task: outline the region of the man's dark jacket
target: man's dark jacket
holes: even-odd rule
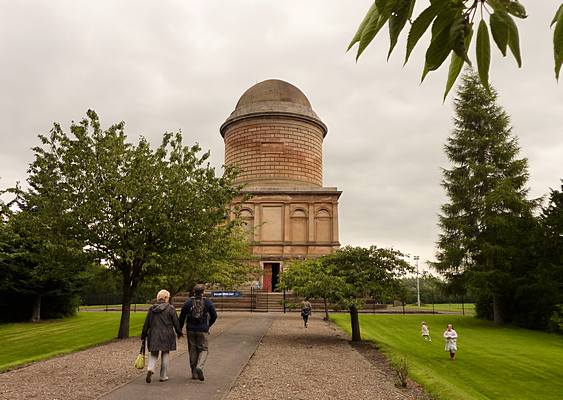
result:
[[[203,320],[199,321],[191,320],[190,315],[190,311],[193,304],[194,298],[191,298],[186,301],[181,310],[179,321],[181,327],[183,327],[185,321],[187,320],[187,332],[209,332],[209,328],[214,324],[217,318],[217,315],[215,307],[211,300],[204,298],[204,303],[205,311]]]

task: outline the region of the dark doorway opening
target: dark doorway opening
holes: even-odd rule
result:
[[[277,287],[279,283],[280,263],[264,263],[263,268],[263,289],[268,292],[272,292],[277,290]]]
[[[272,287],[273,291],[277,291],[277,289],[279,281],[280,268],[280,264],[278,263],[272,263]]]

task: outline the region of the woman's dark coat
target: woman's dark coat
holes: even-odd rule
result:
[[[180,334],[181,330],[175,308],[169,303],[160,302],[152,306],[148,311],[144,324],[141,336],[142,341],[148,337],[148,351],[171,351],[176,350],[176,334]]]

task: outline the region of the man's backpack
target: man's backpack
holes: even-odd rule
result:
[[[206,317],[206,313],[205,300],[202,298],[192,298],[192,305],[189,313],[190,321],[196,323],[200,323],[204,321]]]

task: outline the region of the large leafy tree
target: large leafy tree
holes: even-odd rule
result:
[[[230,289],[235,288],[257,278],[259,271],[249,262],[253,257],[250,250],[246,232],[240,227],[234,228],[228,225],[218,226],[214,233],[215,237],[191,251],[175,254],[168,258],[164,264],[169,265],[165,274],[161,274],[151,277],[149,282],[152,287],[156,288],[167,287],[173,295],[183,290],[193,288],[196,283],[204,283]],[[185,268],[186,264],[190,268]]]
[[[394,292],[401,286],[398,278],[413,268],[404,259],[405,254],[393,249],[379,248],[375,246],[367,248],[346,246],[331,254],[321,257],[314,261],[309,261],[297,265],[297,271],[293,272],[289,269],[282,274],[282,281],[291,289],[296,288],[299,293],[329,299],[349,310],[351,319],[352,341],[360,341],[361,339],[358,311],[366,298],[373,297],[380,297],[384,294]]]
[[[405,64],[414,48],[426,31],[431,29],[431,40],[426,52],[422,80],[431,71],[437,70],[451,53],[449,71],[444,98],[445,98],[460,74],[464,63],[472,64],[469,50],[471,43],[475,42],[475,57],[481,82],[488,90],[491,43],[491,37],[504,57],[509,49],[520,68],[522,64],[518,29],[514,18],[525,19],[527,15],[525,8],[518,0],[428,0],[424,1],[426,8],[415,18],[413,12],[417,3],[416,0],[375,0],[365,16],[350,44],[348,50],[358,42],[357,59],[380,31],[387,23],[389,29],[390,47],[387,58],[391,55],[401,32],[408,23],[410,27],[406,47]],[[561,3],[550,25],[555,25],[553,37],[555,75],[558,80],[563,58],[563,5]],[[474,29],[476,23],[478,28]]]
[[[527,160],[519,157],[519,147],[516,138],[512,135],[508,115],[496,102],[496,92],[488,92],[473,73],[466,73],[463,78],[455,100],[455,127],[445,146],[445,150],[452,166],[443,170],[443,185],[449,200],[442,207],[439,223],[442,232],[439,236],[436,268],[452,280],[459,280],[462,275],[477,293],[492,299],[494,320],[501,323],[505,318],[509,301],[506,296],[513,288],[513,273],[524,256],[521,252],[527,231],[533,223],[532,212],[535,204],[527,199]]]
[[[88,111],[87,118],[71,125],[69,134],[56,123],[48,136],[41,135],[42,146],[34,148],[35,158],[30,167],[28,182],[30,189],[17,191],[18,201],[28,208],[41,210],[40,204],[56,205],[56,212],[38,212],[38,221],[68,239],[79,241],[87,252],[121,275],[122,311],[118,338],[128,338],[131,299],[140,283],[148,277],[183,272],[190,268],[190,264],[170,265],[170,262],[184,263],[199,249],[228,236],[237,223],[229,220],[227,204],[239,193],[239,188],[233,184],[234,171],[227,168],[219,178],[207,161],[209,153],[201,154],[199,146],[183,146],[181,134],[165,134],[160,145],[153,150],[145,138],[141,138],[136,145],[127,142],[123,123],[115,124],[103,130],[95,111]]]

